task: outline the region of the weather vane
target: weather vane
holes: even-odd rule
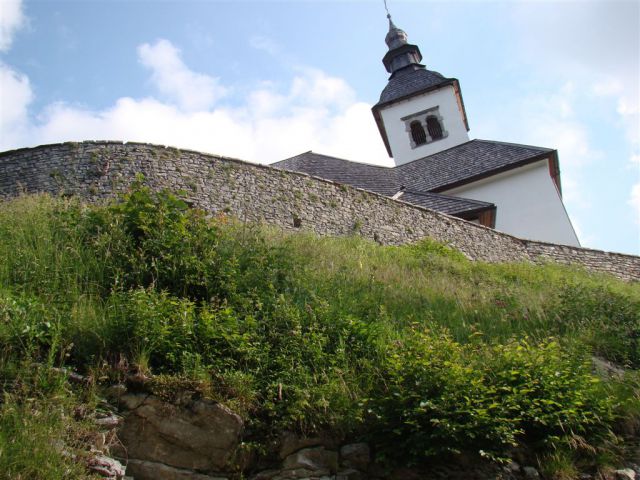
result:
[[[384,3],[385,9],[387,13],[387,18],[389,18],[390,20],[391,16],[387,5],[387,0],[384,0]]]

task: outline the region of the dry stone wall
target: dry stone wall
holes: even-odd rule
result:
[[[523,240],[450,216],[390,199],[380,195],[307,175],[198,152],[147,144],[100,141],[46,145],[0,153],[0,199],[8,199],[24,193],[46,192],[55,195],[75,195],[92,202],[103,201],[127,190],[138,174],[144,175],[145,183],[156,190],[164,188],[182,192],[185,199],[195,206],[215,214],[229,214],[243,221],[268,223],[287,229],[306,229],[322,235],[360,235],[383,244],[396,245],[413,242],[426,237],[449,244],[472,259],[491,262],[530,261],[540,263],[549,261],[581,265],[593,271],[606,272],[628,280],[640,280],[640,257]]]

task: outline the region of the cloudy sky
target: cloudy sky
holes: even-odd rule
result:
[[[390,165],[370,111],[388,78],[381,61],[387,25],[383,1],[218,1],[0,0],[0,150],[69,140],[106,139],[153,142],[268,163],[309,150],[370,163]],[[409,1],[387,0],[395,22],[421,48],[427,67],[460,80],[473,137],[557,148],[560,156],[565,204],[584,246],[640,255],[640,1]]]

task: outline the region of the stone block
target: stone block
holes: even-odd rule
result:
[[[185,407],[178,407],[151,395],[140,395],[127,394],[122,397],[122,403],[126,408],[123,413],[124,421],[119,431],[119,437],[125,447],[129,458],[154,462],[160,462],[172,467],[191,470],[208,471],[226,471],[238,446],[243,427],[243,423],[240,417],[221,404],[204,400],[196,401]]]
[[[290,455],[284,460],[283,465],[284,469],[294,469],[301,468],[308,469],[312,471],[325,471],[335,474],[338,468],[338,453],[334,451],[328,450],[322,447],[306,448],[298,451]]]
[[[355,443],[342,446],[340,450],[340,463],[341,465],[363,471],[367,470],[371,461],[371,457],[369,445],[365,443]]]
[[[198,473],[191,470],[175,468],[158,462],[153,462],[131,459],[128,463],[126,473],[137,480],[228,480],[228,477],[212,476]]]

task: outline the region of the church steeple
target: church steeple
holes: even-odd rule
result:
[[[468,125],[458,79],[445,77],[439,73],[428,69],[421,62],[423,57],[418,46],[408,43],[407,33],[396,26],[388,13],[389,30],[384,38],[388,49],[382,61],[390,77],[380,96],[380,101],[371,109],[388,152],[394,159],[395,164],[399,165],[431,155],[468,141]]]
[[[407,34],[401,29],[397,27],[394,23],[390,14],[387,14],[389,25],[389,30],[385,38],[385,41],[390,50],[391,49],[396,48],[407,43]]]
[[[411,66],[415,68],[425,68],[420,63],[422,56],[418,46],[410,44],[407,42],[408,37],[405,31],[399,28],[394,24],[390,14],[387,14],[389,25],[389,30],[385,38],[385,41],[389,49],[383,59],[386,70],[393,75],[399,70]]]

